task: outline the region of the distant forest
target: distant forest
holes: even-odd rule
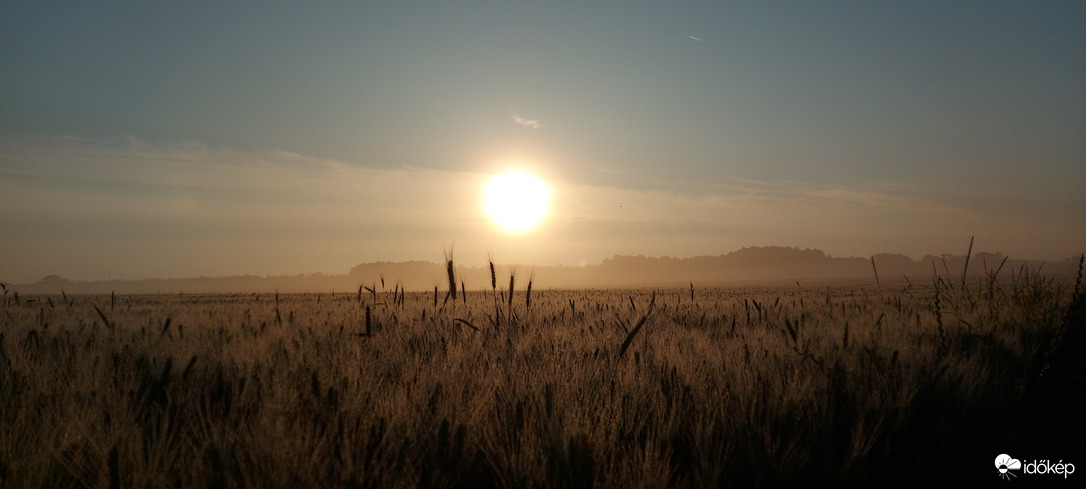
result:
[[[615,256],[596,264],[584,266],[518,266],[497,264],[497,287],[508,288],[510,272],[515,274],[517,286],[522,289],[531,277],[535,289],[663,287],[763,286],[885,285],[927,284],[937,275],[947,279],[973,283],[993,277],[1003,281],[1025,274],[1038,274],[1058,280],[1074,280],[1078,269],[1078,256],[1056,261],[1012,259],[998,253],[977,253],[970,255],[929,255],[917,260],[899,254],[878,254],[871,257],[832,257],[820,250],[771,246],[744,248],[724,255],[683,258],[634,256]],[[442,263],[411,261],[363,263],[340,275],[315,274],[287,276],[244,276],[95,281],[71,281],[52,274],[33,284],[4,284],[6,288],[24,294],[96,293],[148,293],[335,292],[356,293],[360,286],[378,291],[402,288],[412,292],[447,288],[446,267]],[[456,265],[456,278],[470,291],[491,288],[491,279],[489,267],[469,267]]]

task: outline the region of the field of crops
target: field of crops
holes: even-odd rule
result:
[[[812,485],[884,487],[962,486],[998,480],[992,461],[998,453],[1032,451],[1051,458],[1082,459],[1083,401],[1084,296],[1075,284],[1061,284],[1026,273],[1005,281],[959,281],[946,277],[910,287],[626,290],[522,290],[518,284],[464,292],[406,293],[381,287],[348,294],[282,294],[4,297],[0,322],[0,487],[734,487]]]

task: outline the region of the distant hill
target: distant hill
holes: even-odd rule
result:
[[[1056,261],[1011,259],[999,253],[977,253],[970,257],[966,268],[966,255],[926,256],[916,261],[905,255],[878,254],[868,258],[828,256],[822,250],[772,246],[744,248],[727,254],[684,258],[633,256],[615,256],[596,264],[580,267],[558,266],[516,267],[517,287],[523,289],[531,275],[537,289],[556,288],[685,287],[692,283],[699,287],[754,285],[875,285],[875,269],[882,284],[928,283],[936,275],[959,282],[966,270],[966,280],[973,282],[998,272],[998,278],[1008,279],[1013,275],[1036,272],[1060,280],[1074,280],[1078,268],[1078,256]],[[340,275],[327,275],[202,277],[198,278],[94,281],[70,281],[54,275],[46,277],[36,283],[5,286],[23,294],[95,293],[212,293],[235,292],[355,292],[361,286],[387,291],[399,287],[414,291],[448,288],[444,264],[420,261],[363,263]],[[489,289],[491,285],[490,268],[456,266],[457,281],[471,290]],[[508,288],[510,266],[498,266],[497,287]]]

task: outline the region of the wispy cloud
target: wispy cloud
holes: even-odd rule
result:
[[[693,37],[692,35],[687,37],[690,38],[690,39],[701,42],[705,42],[705,40],[701,38],[694,36]]]
[[[512,112],[511,115],[513,122],[519,125],[533,129],[538,129],[543,127],[543,124],[539,120],[535,119],[530,119],[522,117],[518,114],[516,112]]]
[[[191,143],[161,145],[135,140],[107,143],[60,138],[3,142],[0,149],[0,191],[6,198],[4,212],[0,212],[0,255],[21,257],[3,264],[4,280],[28,283],[53,272],[71,279],[124,278],[244,274],[276,274],[318,271],[339,273],[362,261],[439,260],[442,243],[454,238],[466,264],[479,264],[489,249],[508,261],[539,264],[594,262],[618,253],[681,256],[725,253],[745,246],[773,244],[819,248],[836,256],[865,256],[882,251],[920,255],[954,251],[975,234],[980,250],[996,250],[1016,256],[1061,258],[1070,255],[1086,237],[1083,227],[1065,225],[1084,221],[1082,206],[1023,205],[1011,195],[1001,195],[1003,205],[981,195],[946,193],[934,188],[882,182],[840,184],[703,175],[696,183],[625,171],[607,173],[608,185],[588,183],[585,178],[555,179],[552,214],[535,240],[505,238],[495,233],[482,213],[480,192],[487,175],[418,168],[372,168],[281,151],[242,151]]]
[[[648,187],[626,188],[569,184],[563,191],[556,214],[565,225],[565,234],[584,243],[607,243],[610,253],[685,256],[722,253],[745,246],[771,244],[819,248],[836,256],[864,256],[877,252],[905,253],[914,257],[945,252],[975,235],[983,250],[1040,258],[1062,258],[1075,252],[1072,244],[1081,241],[1086,232],[1058,225],[1062,222],[1074,222],[1073,216],[1054,216],[1024,208],[1012,211],[999,208],[982,199],[967,199],[902,184],[874,183],[842,185],[786,180],[756,180],[731,177],[709,178],[696,184],[685,183],[670,185],[659,180]]]
[[[193,143],[158,145],[135,140],[107,144],[60,138],[7,144],[0,149],[0,161],[13,162],[0,168],[0,190],[7,202],[0,224],[5,236],[0,241],[0,254],[27,258],[3,267],[6,281],[29,282],[53,272],[72,279],[95,279],[107,276],[130,278],[178,276],[294,273],[316,271],[339,273],[362,261],[438,259],[441,242],[460,235],[478,235],[486,223],[479,218],[477,191],[486,175],[415,168],[372,168],[278,151],[248,152]]]

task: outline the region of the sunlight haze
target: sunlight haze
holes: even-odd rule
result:
[[[478,267],[491,254],[504,263],[548,265],[594,263],[616,255],[692,257],[723,254],[748,246],[778,245],[820,249],[833,256],[959,254],[974,235],[978,249],[1024,258],[1063,259],[1086,250],[1086,22],[1083,2],[594,2],[583,4],[482,2],[394,3],[185,2],[16,2],[0,5],[0,227],[0,282],[31,283],[51,274],[77,280],[345,272],[358,263],[441,259],[443,249],[454,245],[459,263]],[[484,191],[495,175],[534,174],[537,183],[493,183],[501,192]]]

